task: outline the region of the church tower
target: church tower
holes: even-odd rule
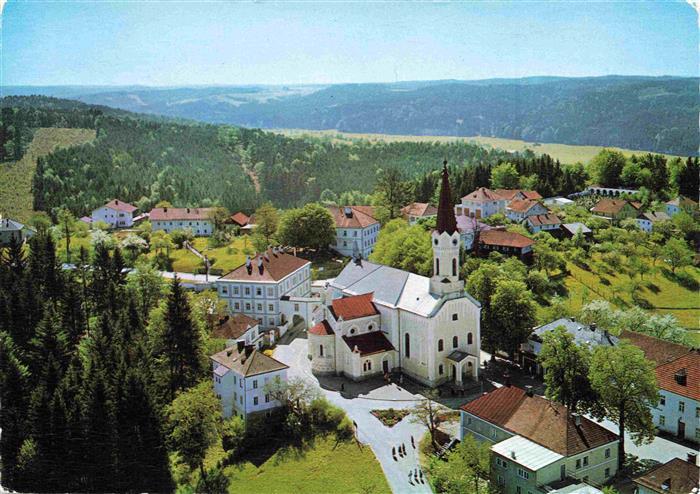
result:
[[[454,206],[452,202],[446,159],[443,164],[442,178],[437,217],[436,229],[432,232],[433,266],[433,275],[430,281],[430,293],[440,296],[456,293],[462,294],[464,288],[464,282],[459,278],[460,262],[459,258],[461,242],[454,212]]]

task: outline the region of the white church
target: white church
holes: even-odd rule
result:
[[[448,171],[444,164],[436,228],[432,233],[433,253],[433,276],[429,278],[364,260],[358,254],[326,288],[325,301],[315,312],[313,319],[315,323],[309,330],[308,342],[313,372],[318,375],[342,375],[353,380],[360,380],[397,370],[422,384],[433,387],[451,381],[460,386],[466,379],[474,379],[478,376],[480,344],[480,304],[466,292],[459,274],[460,239],[451,198]]]

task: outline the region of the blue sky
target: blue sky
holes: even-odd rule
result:
[[[244,3],[155,1],[145,2],[53,2],[9,0],[2,14],[2,85],[116,85],[139,84],[149,85],[329,83],[443,79],[474,79],[539,75],[581,76],[615,74],[698,76],[698,22],[696,13],[688,3],[668,1],[636,2],[479,1],[469,2],[268,2]]]

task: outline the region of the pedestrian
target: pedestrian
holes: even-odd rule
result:
[[[410,471],[408,475],[409,479],[409,484],[414,485],[413,480],[413,471]]]
[[[412,448],[415,449],[416,449],[414,438],[411,434],[411,440]]]
[[[396,450],[395,446],[392,446],[392,454],[395,458],[396,456]]]
[[[404,454],[404,455],[408,454],[406,452],[405,444],[403,442],[401,446]]]

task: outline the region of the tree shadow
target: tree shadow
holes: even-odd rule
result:
[[[666,279],[683,287],[689,290],[696,291],[700,290],[700,283],[690,274],[684,271],[679,271],[674,273],[667,268],[663,267],[661,269],[662,274]]]

